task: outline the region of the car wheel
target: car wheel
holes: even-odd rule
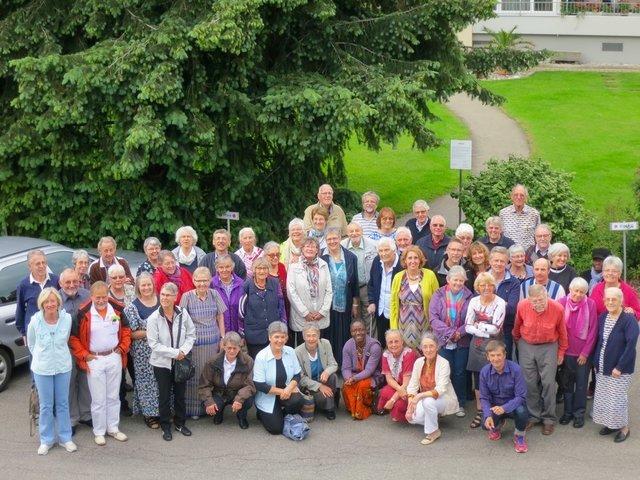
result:
[[[12,375],[12,371],[13,367],[10,355],[4,350],[0,348],[0,392],[4,390],[8,385]]]

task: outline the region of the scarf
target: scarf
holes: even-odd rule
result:
[[[412,350],[406,346],[397,358],[391,353],[387,350],[383,351],[383,355],[387,360],[388,365],[390,369],[391,374],[394,379],[400,383],[402,382],[401,376],[404,356]]]
[[[589,315],[590,313],[586,295],[581,302],[577,303],[571,300],[572,299],[567,295],[566,300],[565,309],[564,313],[565,323],[568,329],[572,331],[581,340],[586,341],[589,324]]]
[[[179,246],[178,251],[177,259],[180,264],[189,265],[195,260],[196,256],[196,252],[195,248],[192,247],[190,251],[187,255],[184,254],[182,248],[180,247]]]
[[[591,292],[597,283],[599,283],[603,278],[602,272],[599,273],[595,271],[595,270],[592,266],[591,271],[591,279],[589,283],[589,292]]]
[[[458,323],[461,316],[461,311],[464,303],[463,288],[456,295],[451,291],[448,285],[445,288],[445,303],[447,315],[446,320],[448,328],[454,326]]]
[[[307,260],[303,257],[300,257],[300,260],[305,270],[311,298],[315,298],[318,296],[319,286],[319,262],[317,257],[311,260]]]
[[[176,268],[173,274],[165,274],[167,277],[169,282],[171,282],[175,283],[177,287],[178,286],[179,290],[182,285],[181,268],[179,265],[176,265]]]

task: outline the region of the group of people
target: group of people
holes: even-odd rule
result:
[[[396,228],[396,214],[388,207],[378,210],[379,197],[372,191],[362,195],[362,210],[348,223],[328,184],[320,186],[316,202],[289,223],[289,236],[281,243],[270,241],[259,248],[255,232],[248,227],[239,230],[239,250],[230,252],[231,234],[226,230],[215,230],[210,254],[197,247],[198,235],[189,225],[177,229],[175,250],[164,250],[158,238],[148,237],[143,246],[147,258],[133,274],[126,260],[116,255],[118,245],[112,237],[102,237],[98,244],[99,258],[92,262],[84,250],[75,251],[72,264],[58,276],[49,271],[45,254],[37,249],[28,253],[30,275],[18,285],[16,323],[32,354],[31,368],[40,399],[40,454],[46,454],[56,440],[69,452],[77,450],[71,437],[79,424],[90,425],[99,446],[109,437],[126,442],[127,436],[119,430],[120,415],[141,415],[149,429],[159,429],[168,442],[175,431],[190,437],[187,420],[211,415],[214,424],[221,424],[228,405],[243,430],[249,427],[247,412],[255,404],[258,419],[271,434],[282,434],[287,414],[301,414],[308,418],[321,411],[328,420],[335,420],[340,398],[354,421],[388,413],[392,421],[423,425],[427,445],[441,437],[438,419],[444,415],[466,416],[465,402],[475,400],[476,412],[469,427],[487,429],[490,440],[499,440],[506,417],[515,418],[514,450],[527,452],[525,432],[540,423],[545,436],[555,432],[557,399],[565,402],[559,424],[583,427],[590,389],[595,388],[592,416],[602,435],[614,433],[616,443],[629,437],[628,391],[634,369],[640,307],[637,292],[621,279],[622,261],[603,248],[593,249],[593,268],[579,276],[571,266],[569,246],[552,240],[552,230],[527,203],[527,188],[517,184],[511,192],[511,204],[486,221],[486,234],[477,240],[472,226],[462,223],[449,238],[443,215],[430,216],[426,201],[413,203],[414,218]],[[126,398],[128,388],[133,388],[131,407]]]

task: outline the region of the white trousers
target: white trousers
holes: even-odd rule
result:
[[[416,405],[416,409],[412,418],[410,421],[411,424],[419,424],[424,425],[424,433],[427,435],[432,433],[438,429],[438,415],[444,413],[446,405],[443,396],[436,399],[432,397],[428,397],[419,401]]]
[[[89,362],[89,372],[87,376],[88,384],[91,395],[91,412],[94,435],[103,435],[107,432],[115,432],[119,431],[120,408],[119,392],[122,372],[122,361],[119,353],[114,352],[106,356],[100,356]]]

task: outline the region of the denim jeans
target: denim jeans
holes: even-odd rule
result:
[[[586,408],[588,380],[591,365],[589,361],[582,365],[578,365],[577,361],[578,357],[566,355],[564,361],[564,367],[561,382],[564,394],[564,414],[583,418]]]
[[[57,423],[58,435],[60,443],[65,443],[72,440],[72,432],[69,409],[69,387],[71,375],[71,371],[53,375],[45,375],[33,374],[39,397],[40,410],[39,415],[39,422],[40,444],[53,445],[56,440],[56,421]],[[54,415],[54,404],[55,406],[55,418]]]
[[[440,356],[448,360],[450,367],[452,384],[461,406],[463,406],[467,399],[467,373],[466,369],[469,353],[469,348],[463,348],[459,347],[450,351],[442,346],[439,351]]]
[[[521,405],[512,412],[501,415],[492,414],[493,421],[495,426],[498,426],[500,420],[507,418],[514,418],[515,427],[516,431],[524,432],[529,418],[529,414],[526,405]]]

